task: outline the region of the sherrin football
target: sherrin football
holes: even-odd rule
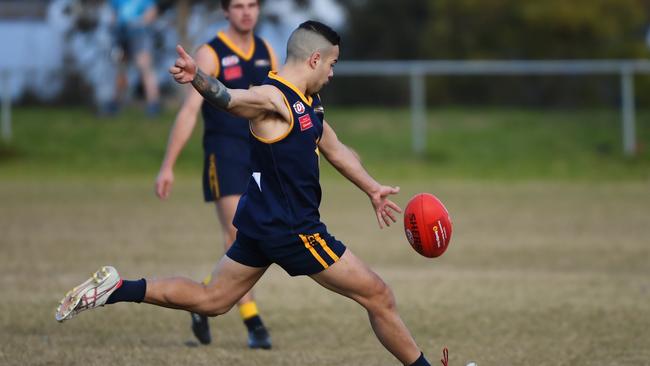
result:
[[[440,200],[434,195],[427,193],[420,193],[411,198],[406,207],[404,214],[404,227],[406,236],[411,246],[420,254],[426,257],[433,258],[438,257],[444,253],[449,245],[452,233],[452,223],[447,210]]]

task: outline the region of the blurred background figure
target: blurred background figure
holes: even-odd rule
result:
[[[116,98],[117,92],[115,83],[110,81],[117,79],[117,68],[112,30],[113,18],[113,13],[109,5],[103,0],[88,0],[80,1],[60,0],[53,3],[50,10],[50,17],[60,22],[68,17],[70,25],[66,31],[66,35],[68,47],[65,54],[65,58],[71,60],[77,69],[85,71],[79,74],[86,82],[93,86],[92,91],[96,114],[101,117],[114,116],[118,109]]]
[[[148,117],[154,117],[160,113],[160,95],[158,81],[152,65],[153,39],[153,32],[152,25],[158,14],[155,0],[109,0],[115,14],[115,40],[122,51],[121,58],[122,62],[134,62],[140,74],[147,105],[146,110]],[[122,95],[128,85],[127,75],[123,65],[116,80],[118,95]]]

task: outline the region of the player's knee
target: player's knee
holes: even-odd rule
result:
[[[236,303],[236,301],[231,301],[223,294],[215,290],[213,290],[208,292],[203,308],[203,314],[212,317],[222,315],[228,312]]]
[[[378,280],[372,289],[371,294],[368,298],[367,304],[366,308],[371,311],[393,311],[396,307],[396,301],[392,290],[383,280]]]
[[[144,69],[148,70],[151,66],[151,58],[149,54],[145,52],[141,53],[136,56],[136,66],[141,69],[144,70]]]
[[[228,312],[234,305],[234,303],[227,303],[221,300],[212,300],[206,308],[205,315],[212,317],[222,315]]]

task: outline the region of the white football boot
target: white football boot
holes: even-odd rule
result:
[[[110,266],[104,266],[97,271],[86,281],[70,290],[61,301],[55,314],[55,319],[60,322],[70,319],[82,311],[95,308],[100,306],[104,306],[109,296],[121,285],[122,281],[116,269]]]

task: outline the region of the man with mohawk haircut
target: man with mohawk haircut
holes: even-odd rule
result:
[[[306,275],[325,288],[354,300],[366,309],[373,331],[382,345],[404,365],[430,365],[398,314],[393,292],[385,282],[328,231],[319,214],[321,191],[319,180],[319,154],[323,155],[339,172],[368,195],[380,228],[396,222],[396,214],[402,210],[387,197],[399,193],[399,188],[380,184],[369,175],[351,150],[341,143],[325,119],[321,102],[317,93],[334,75],[333,69],[338,59],[340,38],[337,33],[322,23],[307,20],[294,31],[288,41],[287,61],[278,73],[270,72],[263,84],[246,90],[230,89],[201,71],[181,46],[177,47],[179,57],[170,72],[178,83],[190,83],[208,101],[217,107],[248,120],[250,128],[252,172],[247,190],[240,200],[234,220],[238,231],[236,240],[213,272],[213,280],[207,285],[178,277],[156,280],[124,281],[113,267],[103,267],[93,277],[67,294],[57,310],[56,320],[63,321],[84,310],[118,302],[141,302],[213,316],[224,314],[258,281],[272,263],[276,263],[292,276]]]

